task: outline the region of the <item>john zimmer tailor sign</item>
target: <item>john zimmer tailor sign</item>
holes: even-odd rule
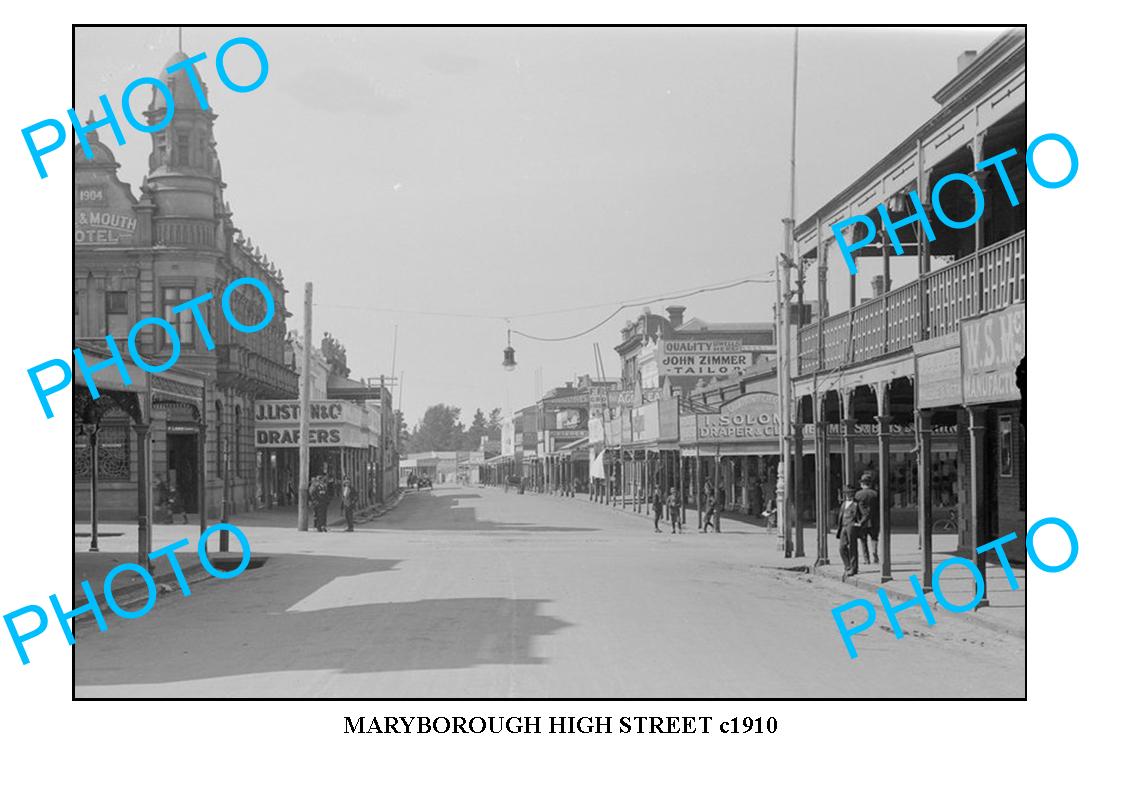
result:
[[[777,440],[780,435],[780,427],[777,398],[775,394],[759,392],[740,396],[724,404],[717,414],[696,414],[698,442],[756,439],[766,439]]]
[[[738,340],[718,339],[662,339],[658,345],[659,370],[662,375],[684,375],[715,376],[739,373],[749,368],[753,363],[753,352],[769,352],[773,350],[771,346],[751,345],[745,344]]]

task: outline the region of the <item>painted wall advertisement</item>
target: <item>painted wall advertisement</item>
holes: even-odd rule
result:
[[[89,175],[83,175],[81,183],[75,186],[74,197],[74,243],[79,245],[126,246],[134,243],[137,226],[137,219],[133,210],[131,198],[126,196],[125,188],[100,175],[98,183],[91,183]]]
[[[1025,354],[1025,303],[978,318],[964,321],[960,326],[963,393],[963,401],[967,404],[993,403],[1020,400],[1021,395],[1016,383],[1015,370]]]

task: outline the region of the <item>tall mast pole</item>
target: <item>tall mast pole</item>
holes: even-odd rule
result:
[[[311,385],[312,308],[313,286],[311,282],[305,282],[305,292],[303,328],[302,363],[300,380],[299,478],[298,507],[298,531],[307,531],[309,526],[308,507],[309,500],[308,489],[310,477],[310,450],[309,446]]]
[[[783,487],[783,494],[777,494],[777,506],[780,524],[783,530],[785,557],[803,555],[802,537],[797,540],[793,552],[793,538],[791,497],[794,491],[789,481],[792,474],[791,460],[792,418],[790,330],[790,288],[791,270],[794,264],[794,253],[796,149],[796,123],[798,76],[798,28],[794,30],[792,101],[789,183],[789,212],[784,221],[783,285],[781,299],[781,339],[778,346],[782,352],[779,363],[780,374],[781,456],[782,482],[778,474],[777,483],[777,493]]]

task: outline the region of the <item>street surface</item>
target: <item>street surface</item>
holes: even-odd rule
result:
[[[859,659],[849,659],[829,610],[854,597],[877,598],[825,579],[780,570],[774,537],[759,531],[700,535],[689,526],[687,535],[653,534],[650,519],[576,499],[504,492],[500,488],[449,486],[408,494],[396,509],[350,533],[315,534],[243,524],[255,555],[267,562],[231,580],[195,583],[187,599],[175,588],[144,618],[127,621],[108,616],[109,630],[102,635],[91,621],[80,624],[75,652],[77,697],[261,696],[384,698],[425,697],[999,697],[1024,696],[1025,642],[942,614],[931,628],[915,608],[899,616],[908,634],[898,641],[880,612],[875,627],[855,638]],[[185,534],[167,528],[169,540]]]

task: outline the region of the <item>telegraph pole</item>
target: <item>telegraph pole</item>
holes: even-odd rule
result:
[[[299,482],[298,513],[298,531],[307,532],[309,527],[308,506],[308,486],[310,478],[310,462],[309,433],[311,389],[311,363],[312,309],[313,286],[311,282],[306,282],[304,307],[302,361],[300,380]]]
[[[793,55],[792,116],[791,130],[789,212],[785,227],[785,283],[784,288],[785,350],[785,409],[786,415],[785,436],[785,451],[788,455],[788,463],[785,468],[785,478],[791,478],[795,469],[791,465],[794,430],[794,402],[792,394],[792,380],[790,318],[791,298],[790,279],[795,260],[796,188],[796,148],[798,77],[798,46],[799,32],[798,27],[794,30]],[[799,491],[799,486],[791,485],[787,489],[785,502],[792,510],[785,518],[785,530],[790,540],[793,530],[793,524],[798,531],[794,541],[794,556],[801,557],[805,556],[802,524],[798,516],[799,506],[792,502]],[[802,288],[800,308],[802,312]]]

